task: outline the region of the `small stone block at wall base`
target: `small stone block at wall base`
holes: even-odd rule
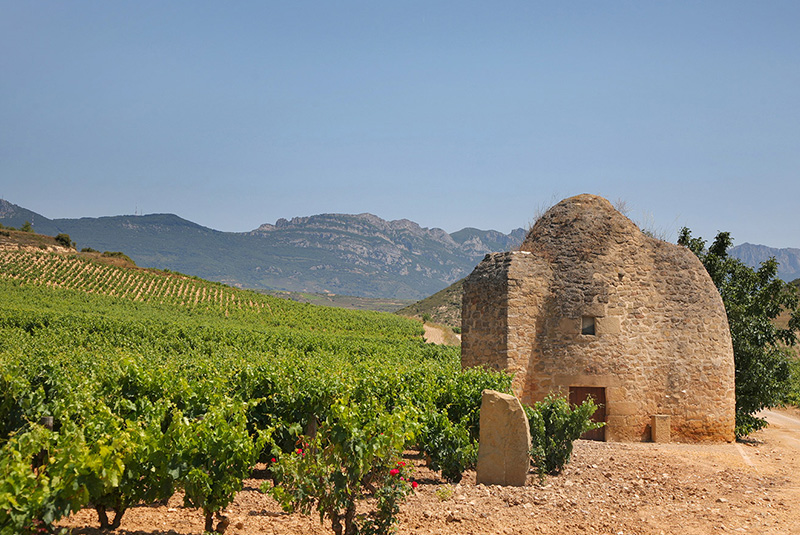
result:
[[[529,453],[531,440],[528,419],[520,402],[516,397],[491,390],[483,390],[480,418],[480,437],[476,476],[476,484],[515,486],[525,486],[530,466],[530,458]]]
[[[653,415],[651,418],[651,438],[652,442],[661,443],[669,443],[671,439],[670,434],[670,415]]]

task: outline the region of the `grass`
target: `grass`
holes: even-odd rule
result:
[[[324,306],[329,306],[354,310],[366,310],[382,312],[395,312],[415,302],[411,300],[406,300],[386,298],[372,298],[352,296],[329,293],[319,293],[263,290],[259,292],[266,294],[298,302]]]
[[[449,327],[461,327],[461,305],[463,290],[463,278],[444,289],[424,299],[397,311],[397,314],[421,319],[425,318],[428,321]]]

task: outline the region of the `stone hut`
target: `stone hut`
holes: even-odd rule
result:
[[[462,313],[462,366],[485,366],[514,373],[513,392],[524,404],[532,404],[554,391],[569,395],[572,402],[579,403],[590,394],[602,407],[595,416],[607,423],[594,438],[612,441],[643,441],[655,436],[650,422],[669,422],[666,431],[673,441],[734,441],[735,407],[733,350],[723,301],[701,263],[688,249],[646,236],[634,223],[614,209],[604,197],[581,195],[557,203],[536,222],[518,251],[488,254],[465,280]]]

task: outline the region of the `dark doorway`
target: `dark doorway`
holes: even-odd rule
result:
[[[590,396],[598,408],[592,417],[592,421],[599,422],[606,422],[606,400],[604,387],[585,387],[569,386],[569,403],[575,405],[579,405],[584,402]],[[600,428],[588,431],[581,436],[582,439],[601,441],[605,441],[605,426]]]

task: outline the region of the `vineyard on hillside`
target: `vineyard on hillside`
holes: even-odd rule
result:
[[[370,312],[347,311],[335,308],[312,306],[179,274],[163,271],[115,266],[82,255],[57,253],[27,248],[0,250],[0,279],[22,286],[41,286],[53,289],[75,290],[79,292],[116,298],[123,308],[129,307],[135,313],[140,303],[160,307],[171,312],[201,314],[207,316],[205,321],[216,320],[222,317],[259,326],[288,327],[304,330],[358,331],[369,332],[383,336],[420,336],[424,333],[421,324],[400,317]]]
[[[70,255],[24,249],[5,251],[0,257],[0,276],[24,283],[79,290],[86,292],[120,297],[136,301],[210,309],[218,309],[223,311],[264,308],[265,302],[254,299],[257,295],[199,279],[151,270],[122,268],[90,260],[74,254]]]
[[[182,488],[186,505],[200,509],[210,532],[216,515],[230,503],[257,460],[266,462],[277,486],[271,490],[290,507],[306,507],[310,495],[345,509],[318,511],[332,522],[356,522],[378,534],[392,527],[394,503],[411,488],[398,463],[403,448],[416,448],[429,455],[434,467],[455,482],[475,459],[479,405],[483,388],[507,391],[511,381],[506,375],[480,370],[461,371],[458,348],[434,346],[423,342],[421,323],[391,314],[336,309],[297,303],[175,274],[111,266],[75,255],[26,250],[0,250],[0,533],[49,533],[58,519],[84,507],[94,507],[103,527],[115,529],[128,506],[162,500]],[[377,493],[384,502],[367,518],[347,517],[356,499]]]

